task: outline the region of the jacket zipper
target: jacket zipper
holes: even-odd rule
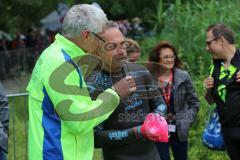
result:
[[[78,149],[77,136],[75,136],[76,148],[76,152],[75,150],[76,154],[76,160],[78,160]]]

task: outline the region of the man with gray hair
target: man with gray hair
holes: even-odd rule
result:
[[[43,51],[34,68],[31,79],[27,88],[29,95],[29,133],[28,144],[29,160],[91,160],[93,155],[93,128],[100,123],[109,117],[119,103],[119,97],[126,97],[136,89],[135,83],[132,77],[128,76],[122,79],[113,86],[107,89],[102,93],[93,101],[90,97],[83,77],[87,74],[94,64],[91,58],[87,57],[85,52],[93,52],[101,43],[101,39],[98,34],[102,31],[107,21],[105,13],[100,9],[87,4],[74,5],[67,13],[63,21],[62,34],[57,34],[53,43],[47,49]]]

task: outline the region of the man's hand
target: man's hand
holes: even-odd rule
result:
[[[208,90],[213,88],[214,86],[214,78],[210,76],[208,77],[204,80],[204,87]]]
[[[140,135],[147,139],[148,139],[152,141],[161,142],[168,142],[168,126],[166,121],[163,117],[158,114],[157,114],[152,113],[148,114],[142,126],[139,126],[135,128],[134,127],[134,131],[137,137]]]
[[[238,71],[236,78],[236,82],[240,83],[240,71]]]
[[[132,92],[136,91],[136,84],[132,76],[126,76],[126,77],[122,79],[118,82],[112,87],[118,94],[121,97],[125,97],[129,96]]]

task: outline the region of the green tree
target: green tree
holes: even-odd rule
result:
[[[40,26],[40,20],[51,12],[51,11],[56,9],[59,2],[63,2],[68,4],[72,4],[74,2],[71,0],[53,0],[49,1],[45,0],[36,0],[38,1],[30,0],[1,0],[0,7],[1,12],[0,13],[0,18],[1,16],[0,23],[0,29],[9,32],[13,33],[19,31],[25,31],[32,25]]]

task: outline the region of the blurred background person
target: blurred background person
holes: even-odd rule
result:
[[[149,61],[148,68],[153,77],[153,78],[158,85],[167,106],[168,111],[166,119],[167,119],[169,126],[169,130],[170,134],[169,143],[157,143],[158,150],[161,158],[161,160],[170,160],[169,147],[171,147],[173,154],[175,160],[187,160],[188,144],[188,137],[190,128],[197,115],[199,109],[200,103],[194,88],[190,77],[187,71],[181,69],[182,64],[179,58],[178,58],[176,50],[174,46],[168,42],[162,41],[154,47],[152,52],[149,57]]]
[[[129,62],[133,62],[133,63],[139,60],[139,59],[141,55],[141,50],[139,45],[138,42],[130,38],[129,38],[124,39],[130,43],[130,44],[128,48],[127,49],[127,54],[128,60]]]
[[[8,146],[8,134],[9,116],[9,112],[8,101],[4,91],[4,89],[0,81],[0,160],[7,160]]]

